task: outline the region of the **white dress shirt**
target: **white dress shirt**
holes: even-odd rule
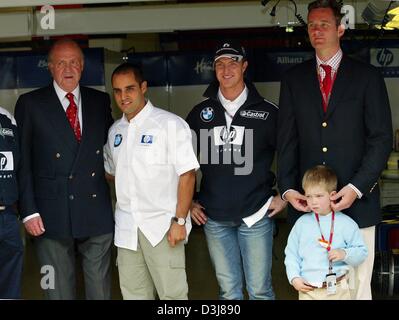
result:
[[[245,86],[243,91],[241,93],[236,99],[232,101],[225,98],[222,93],[220,89],[220,87],[218,91],[218,98],[220,102],[225,110],[225,115],[227,127],[227,129],[229,129],[233,118],[235,114],[238,110],[245,102],[247,100],[248,94],[248,90],[246,86]]]
[[[149,100],[146,105],[135,117],[128,121],[125,115],[113,124],[109,131],[107,143],[104,150],[106,172],[115,176],[115,184],[117,201],[115,211],[115,245],[122,248],[137,250],[138,243],[137,234],[138,228],[153,246],[157,245],[163,238],[171,226],[171,219],[176,213],[179,176],[193,169],[198,169],[199,165],[192,146],[191,132],[189,127],[183,119],[171,113],[153,106]],[[186,221],[187,237],[191,229],[191,221],[189,215]]]
[[[80,89],[79,85],[71,92],[74,96],[74,100],[78,110],[78,115],[81,133],[83,134],[82,110],[82,107]],[[57,95],[62,105],[65,113],[70,103],[67,97],[66,96],[68,92],[65,91],[61,88],[58,85],[54,80],[53,83]]]
[[[338,70],[343,54],[341,49],[339,49],[329,60],[325,61],[321,60],[316,54],[316,59],[318,71],[322,82],[326,74],[324,69],[320,66],[323,65],[321,64],[330,66],[332,71],[331,72],[331,77],[333,80]]]

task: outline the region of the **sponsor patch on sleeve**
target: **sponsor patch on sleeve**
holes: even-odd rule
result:
[[[153,143],[153,135],[142,135],[141,140],[141,144],[145,144],[148,145]]]
[[[121,143],[123,139],[122,135],[120,134],[116,134],[115,136],[114,143],[114,147],[118,147]]]

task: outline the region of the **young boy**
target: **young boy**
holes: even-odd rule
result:
[[[308,207],[312,212],[303,215],[298,219],[290,233],[285,251],[285,261],[287,276],[289,281],[299,293],[299,300],[351,300],[347,277],[348,265],[356,266],[362,263],[367,256],[367,249],[364,243],[357,224],[351,218],[340,212],[332,212],[330,197],[336,193],[337,183],[337,175],[328,167],[319,165],[305,172],[302,182],[302,186],[305,192]]]

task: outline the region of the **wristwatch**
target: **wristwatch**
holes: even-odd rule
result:
[[[183,226],[184,226],[186,222],[185,218],[179,217],[172,217],[172,222],[176,222],[178,225]]]

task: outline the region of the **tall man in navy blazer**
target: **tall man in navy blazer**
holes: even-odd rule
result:
[[[371,299],[371,290],[370,283],[373,270],[375,226],[381,220],[378,181],[380,175],[385,166],[392,147],[392,127],[390,107],[384,80],[376,68],[356,61],[343,54],[340,48],[340,41],[345,29],[341,22],[341,8],[335,0],[320,0],[310,3],[308,9],[308,32],[310,41],[316,52],[316,58],[305,62],[291,69],[285,76],[281,84],[278,143],[278,153],[279,187],[284,199],[288,200],[293,207],[300,211],[309,211],[304,198],[299,192],[301,178],[306,170],[318,164],[324,164],[333,168],[339,179],[339,191],[332,199],[332,208],[336,211],[342,210],[356,221],[361,229],[369,254],[368,258],[356,271],[356,299]],[[327,74],[325,65],[331,66],[333,86],[330,94],[323,94],[324,79]],[[291,206],[288,219],[292,221],[300,216]],[[325,101],[326,111],[322,110]]]
[[[51,85],[20,96],[16,105],[15,114],[20,132],[21,145],[20,196],[20,210],[27,233],[35,237],[34,242],[40,264],[50,266],[48,270],[49,281],[43,281],[45,296],[50,299],[76,299],[75,276],[75,246],[82,257],[86,294],[86,299],[110,299],[110,262],[114,223],[108,185],[105,179],[103,157],[103,147],[107,139],[107,133],[112,121],[109,96],[105,93],[78,85],[84,63],[83,53],[75,42],[65,39],[55,43],[48,54],[48,66],[54,80]],[[66,115],[71,116],[69,107],[74,107],[71,123]],[[54,269],[54,279],[50,278]]]

